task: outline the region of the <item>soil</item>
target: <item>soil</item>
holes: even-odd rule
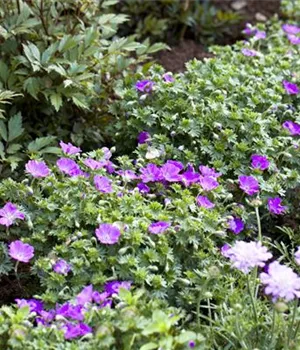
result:
[[[217,7],[225,11],[228,10],[234,11],[234,3],[240,3],[244,2],[245,6],[236,11],[241,15],[242,19],[238,24],[229,27],[230,35],[217,42],[217,44],[222,45],[232,44],[235,42],[244,38],[241,32],[244,28],[246,23],[256,23],[260,21],[265,21],[276,13],[280,15],[280,0],[212,0],[212,3]],[[156,57],[158,63],[165,67],[166,70],[172,72],[179,72],[184,71],[186,62],[194,58],[201,59],[213,56],[211,55],[204,46],[193,40],[186,38],[177,45],[171,47],[171,50],[166,50],[159,53]]]

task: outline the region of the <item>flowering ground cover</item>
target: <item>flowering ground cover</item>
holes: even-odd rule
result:
[[[162,67],[148,65],[139,74],[132,74],[119,83],[116,93],[122,98],[108,106],[118,122],[107,129],[116,145],[88,151],[67,139],[61,140],[51,158],[32,152],[22,171],[22,176],[5,178],[0,183],[0,275],[15,286],[8,298],[2,298],[0,312],[0,349],[114,349],[168,350],[195,349],[257,349],[266,350],[299,349],[300,337],[300,250],[298,202],[299,184],[299,137],[300,133],[298,57],[300,27],[293,21],[282,23],[275,19],[264,27],[247,25],[244,31],[247,40],[232,47],[214,48],[217,57],[203,62],[189,62],[185,73],[176,75],[164,71]]]

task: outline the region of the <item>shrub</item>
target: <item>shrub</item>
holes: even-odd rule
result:
[[[130,16],[131,20],[121,25],[120,30],[126,34],[135,32],[139,37],[149,37],[151,41],[161,40],[168,43],[172,42],[174,43],[187,36],[192,38],[205,44],[211,43],[233,34],[229,27],[241,21],[241,17],[238,13],[228,10],[225,11],[216,7],[209,1],[200,1],[162,0],[156,1],[155,6],[150,2],[140,0],[138,1],[126,0],[117,3],[116,8],[119,12],[124,13]]]
[[[5,2],[0,10],[0,88],[10,90],[21,95],[14,102],[15,112],[22,111],[27,132],[35,136],[59,135],[61,139],[72,134],[77,143],[82,143],[84,139],[97,144],[102,141],[101,129],[107,120],[107,106],[114,98],[114,86],[117,79],[127,75],[129,71],[138,64],[146,60],[148,54],[158,51],[166,46],[159,43],[152,45],[135,42],[135,36],[119,38],[115,36],[120,24],[128,20],[126,15],[103,12],[110,6],[111,1],[60,1],[42,0],[35,2],[18,0],[13,2]]]

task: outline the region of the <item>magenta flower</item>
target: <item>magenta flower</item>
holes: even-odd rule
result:
[[[264,156],[259,155],[257,154],[253,154],[251,157],[251,164],[253,168],[261,170],[265,170],[269,167],[269,163],[268,159]]]
[[[300,93],[298,92],[300,91],[298,86],[297,85],[297,84],[292,83],[288,81],[284,80],[282,83],[284,88],[289,95],[292,95]]]
[[[185,171],[181,176],[181,180],[183,184],[187,187],[193,185],[191,184],[198,183],[200,180],[200,174],[194,171],[189,169],[190,170]]]
[[[155,234],[160,234],[167,230],[171,225],[170,223],[162,221],[158,221],[160,222],[153,223],[149,225],[148,229],[150,233]]]
[[[139,133],[138,138],[138,144],[143,144],[148,142],[151,138],[150,134],[148,132],[144,131],[143,131]]]
[[[111,184],[111,180],[104,176],[102,176],[96,175],[94,178],[94,183],[97,190],[103,193],[111,193],[113,190]]]
[[[81,305],[83,306],[88,303],[91,303],[93,300],[93,286],[91,285],[84,287],[82,291],[77,295],[76,300],[77,305]]]
[[[5,204],[5,206],[1,209],[0,210],[0,225],[4,225],[7,227],[11,226],[17,219],[24,220],[25,218],[25,214],[19,211],[15,205],[10,202],[9,202]]]
[[[256,30],[254,37],[254,38],[258,40],[263,39],[267,38],[266,37],[266,33],[267,32],[263,31]]]
[[[218,187],[219,185],[215,178],[216,177],[208,176],[201,176],[199,181],[202,188],[206,191],[210,191]]]
[[[291,44],[295,45],[299,45],[300,43],[300,37],[297,36],[293,34],[288,34],[287,37]]]
[[[138,81],[135,85],[135,87],[138,91],[147,93],[151,93],[155,84],[154,83],[153,81],[147,80],[141,80],[143,81]]]
[[[225,257],[229,258],[230,254],[231,247],[228,244],[224,244],[221,248],[221,254]]]
[[[82,152],[82,150],[78,147],[75,146],[70,143],[67,144],[62,141],[60,141],[60,146],[64,153],[69,155],[78,154]]]
[[[231,260],[233,266],[241,271],[246,274],[253,268],[257,266],[258,267],[264,267],[266,261],[272,258],[272,254],[268,252],[266,247],[262,246],[261,242],[251,242],[237,241],[234,246],[229,249],[227,249],[226,253],[227,257]]]
[[[282,214],[286,209],[286,207],[281,205],[281,198],[277,197],[273,198],[269,198],[268,201],[268,208],[271,213],[278,215]]]
[[[214,205],[206,196],[199,196],[201,195],[197,196],[196,201],[198,206],[203,207],[209,209],[213,208],[215,207],[215,203]]]
[[[140,177],[135,174],[132,170],[122,170],[115,172],[122,177],[125,182],[126,180],[126,182],[139,179]]]
[[[171,83],[175,81],[174,76],[173,78],[172,74],[168,73],[164,73],[162,77],[163,77],[164,81],[168,83]]]
[[[106,292],[100,293],[98,291],[94,291],[92,294],[93,301],[96,303],[100,304],[104,302],[110,295]]]
[[[243,48],[241,51],[244,56],[246,56],[253,57],[258,55],[257,51],[246,48]]]
[[[53,269],[56,273],[64,275],[67,275],[70,270],[71,270],[71,266],[64,260],[63,259],[60,259],[53,265]]]
[[[56,315],[59,315],[64,317],[65,318],[69,318],[73,320],[81,321],[84,320],[84,313],[83,315],[84,310],[83,305],[73,305],[68,302],[56,308]]]
[[[50,173],[50,171],[44,161],[39,161],[41,162],[34,160],[29,160],[25,166],[26,170],[26,172],[30,174],[34,177],[36,178],[43,177],[47,177]]]
[[[299,265],[300,265],[300,247],[297,247],[297,250],[294,255],[296,263]]]
[[[286,121],[282,124],[283,128],[287,129],[290,133],[290,134],[294,136],[296,135],[300,135],[300,125],[291,121]]]
[[[117,243],[120,237],[121,233],[119,229],[115,226],[111,224],[104,223],[99,225],[95,232],[98,239],[101,243],[106,244],[112,245]]]
[[[110,296],[114,294],[118,294],[121,287],[122,288],[128,290],[131,288],[131,282],[127,281],[112,281],[107,283],[106,283],[104,287],[106,293]]]
[[[150,188],[145,184],[144,183],[140,183],[136,185],[138,186],[137,187],[140,193],[144,193],[142,194],[148,193],[150,192]]]
[[[238,234],[244,230],[244,225],[243,221],[239,218],[234,218],[229,220],[228,221],[229,228],[234,234]]]
[[[40,313],[43,311],[43,302],[39,300],[35,299],[15,299],[16,302],[19,308],[27,307],[28,305],[30,313],[31,312],[35,312],[39,314]]]
[[[183,166],[181,163],[174,161],[167,161],[161,168],[161,174],[164,180],[168,181],[169,182],[176,182],[181,180],[181,175],[178,173],[182,170]]]
[[[265,293],[272,296],[273,303],[280,298],[284,299],[287,302],[300,297],[300,279],[298,275],[294,273],[292,269],[286,266],[282,265],[279,262],[275,261],[268,266],[267,274],[266,272],[260,273],[260,279],[262,284],[266,285],[265,289]]]
[[[288,34],[296,34],[300,33],[300,27],[296,26],[297,25],[288,24],[284,24],[283,26],[282,24],[282,29]]]
[[[91,158],[87,158],[89,159],[84,160],[84,164],[88,167],[93,170],[95,170],[103,168],[106,164],[108,162],[104,161],[97,161]]]
[[[84,174],[81,170],[78,165],[74,160],[67,158],[60,158],[56,163],[61,172],[73,177],[77,176],[84,175]]]
[[[140,169],[141,173],[141,180],[145,183],[159,181],[163,179],[162,175],[161,170],[157,165],[150,163],[144,168],[142,168]]]
[[[223,174],[216,172],[217,171],[213,168],[210,168],[207,166],[200,165],[199,168],[199,170],[203,176],[211,176],[209,177],[217,178],[221,176]]]
[[[83,336],[89,333],[92,333],[92,328],[87,325],[88,324],[83,323],[75,324],[71,323],[67,323],[64,327],[65,330],[64,335],[65,339],[67,339],[67,340]]]
[[[34,254],[34,250],[33,246],[30,245],[22,242],[23,241],[17,240],[15,241],[10,243],[9,248],[9,255],[14,259],[21,262],[27,263],[33,258]]]
[[[252,195],[259,192],[259,186],[258,182],[254,177],[250,176],[241,175],[240,177],[239,175],[239,184],[241,189],[247,194],[251,196]]]

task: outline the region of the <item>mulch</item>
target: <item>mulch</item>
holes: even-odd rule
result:
[[[216,43],[220,45],[225,45],[232,44],[237,41],[243,39],[242,31],[246,23],[256,23],[260,21],[264,21],[271,17],[276,13],[280,15],[280,0],[212,0],[213,4],[225,11],[228,10],[234,11],[233,3],[244,2],[245,6],[236,11],[242,16],[242,21],[239,23],[231,26],[230,31],[231,35],[224,38]],[[166,50],[159,53],[156,57],[157,63],[161,64],[167,71],[174,72],[180,72],[185,70],[185,63],[195,58],[200,60],[212,56],[203,45],[189,38],[185,38],[177,45],[171,47],[171,50]]]

